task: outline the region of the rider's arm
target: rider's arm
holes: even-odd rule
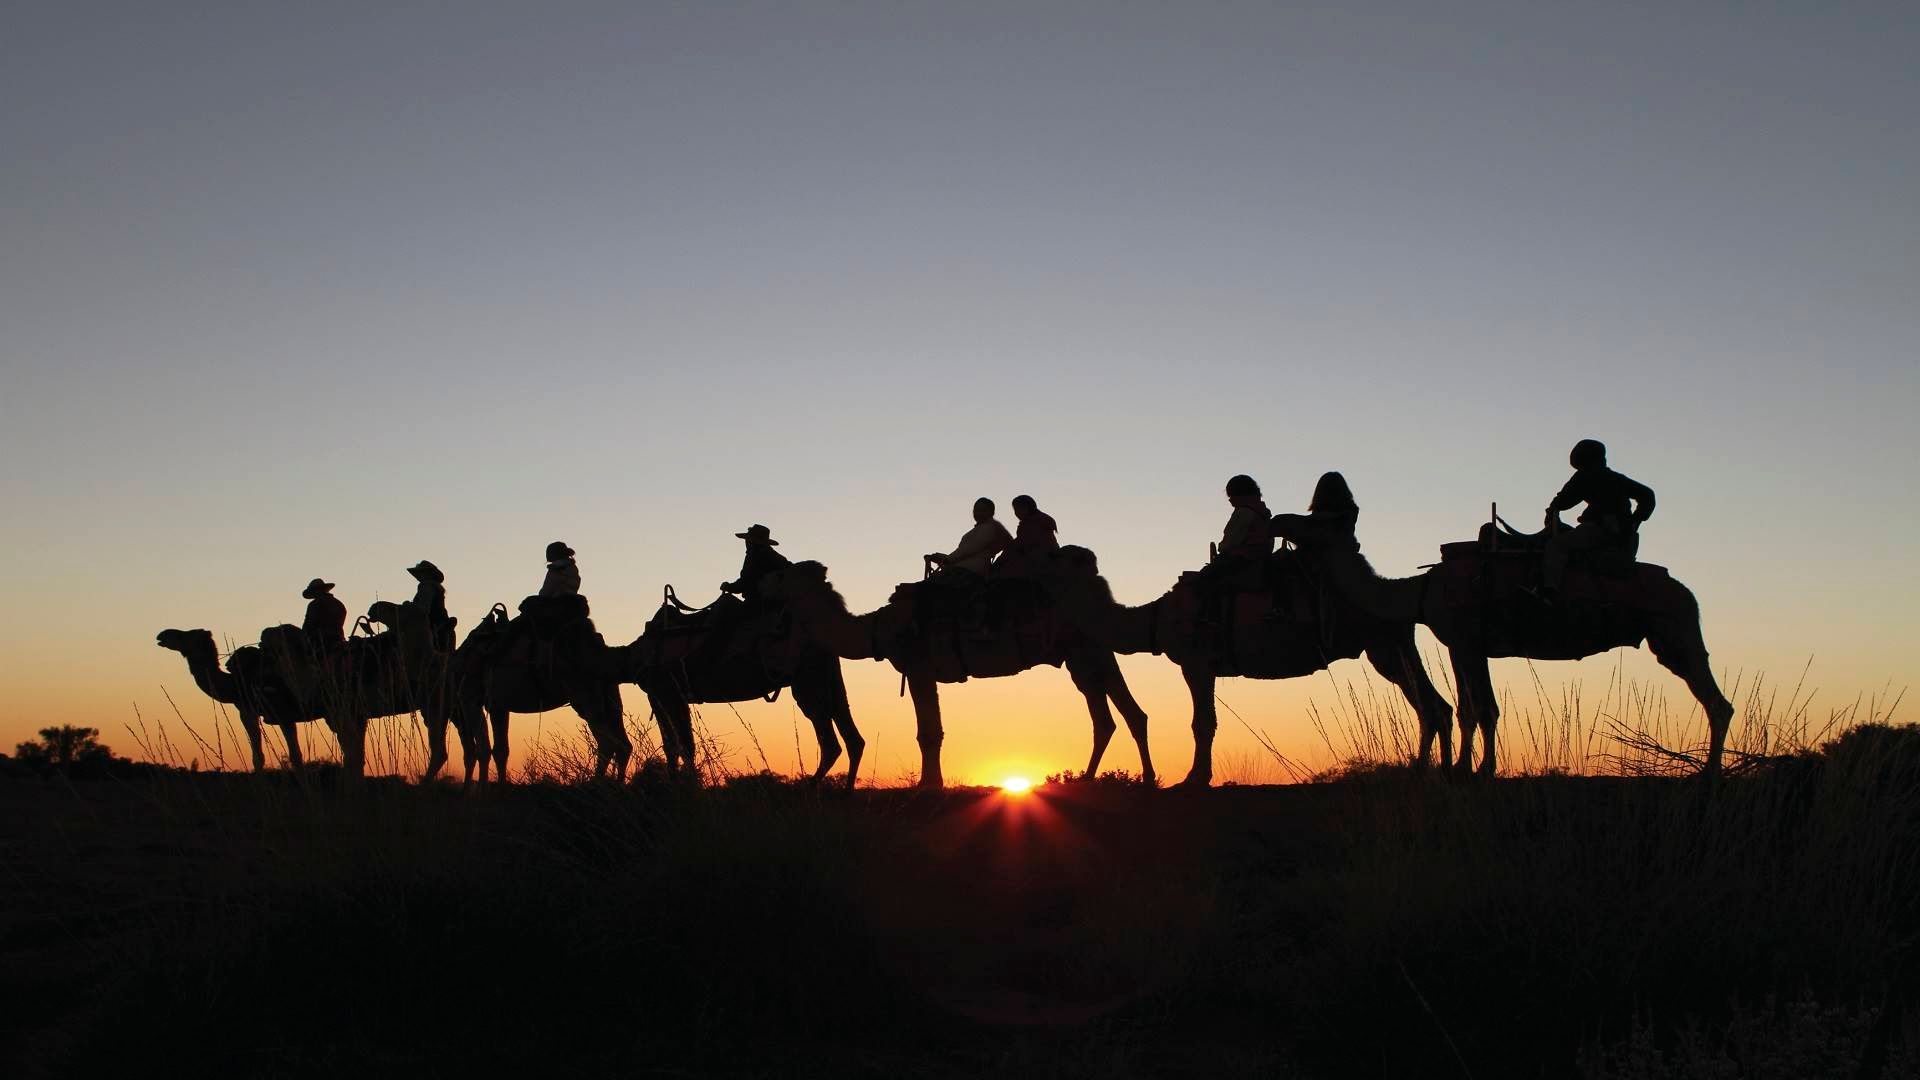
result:
[[[1655,495],[1652,489],[1636,481],[1627,478],[1628,494],[1635,504],[1633,518],[1636,522],[1643,522],[1651,518],[1655,505]]]
[[[1587,501],[1587,497],[1584,491],[1583,476],[1579,473],[1575,473],[1552,499],[1547,508],[1547,514],[1551,517]]]
[[[958,562],[983,553],[989,556],[996,551],[996,542],[992,530],[983,525],[976,525],[966,533],[953,551],[945,556],[946,562]]]

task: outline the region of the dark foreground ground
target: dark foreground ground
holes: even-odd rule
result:
[[[1910,731],[1879,730],[1718,788],[1654,779],[1528,778],[1461,786],[1390,771],[1300,787],[1171,792],[1113,783],[1078,784],[1034,793],[864,791],[850,798],[759,778],[701,791],[650,781],[631,787],[533,786],[471,794],[378,781],[344,793],[327,777],[140,774],[94,779],[0,776],[0,1075],[588,1075],[809,1074],[915,1076],[1916,1076],[1920,1035],[1915,979],[1920,887],[1920,749]]]

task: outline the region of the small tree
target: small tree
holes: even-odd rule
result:
[[[110,748],[98,742],[99,730],[93,728],[63,725],[39,730],[39,743],[25,742],[16,745],[16,756],[23,762],[67,768],[71,766],[110,762],[113,757]]]

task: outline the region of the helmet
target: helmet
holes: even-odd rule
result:
[[[1569,457],[1570,465],[1577,470],[1606,466],[1606,450],[1604,444],[1595,439],[1583,439],[1574,446]]]

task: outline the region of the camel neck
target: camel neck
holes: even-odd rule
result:
[[[238,695],[234,677],[220,668],[215,648],[209,641],[204,648],[197,647],[187,654],[190,673],[201,691],[214,700],[228,704],[238,704]]]
[[[1425,574],[1407,578],[1390,579],[1378,576],[1358,553],[1326,551],[1322,555],[1322,563],[1337,590],[1357,607],[1373,617],[1398,622],[1421,622],[1426,581]]]

